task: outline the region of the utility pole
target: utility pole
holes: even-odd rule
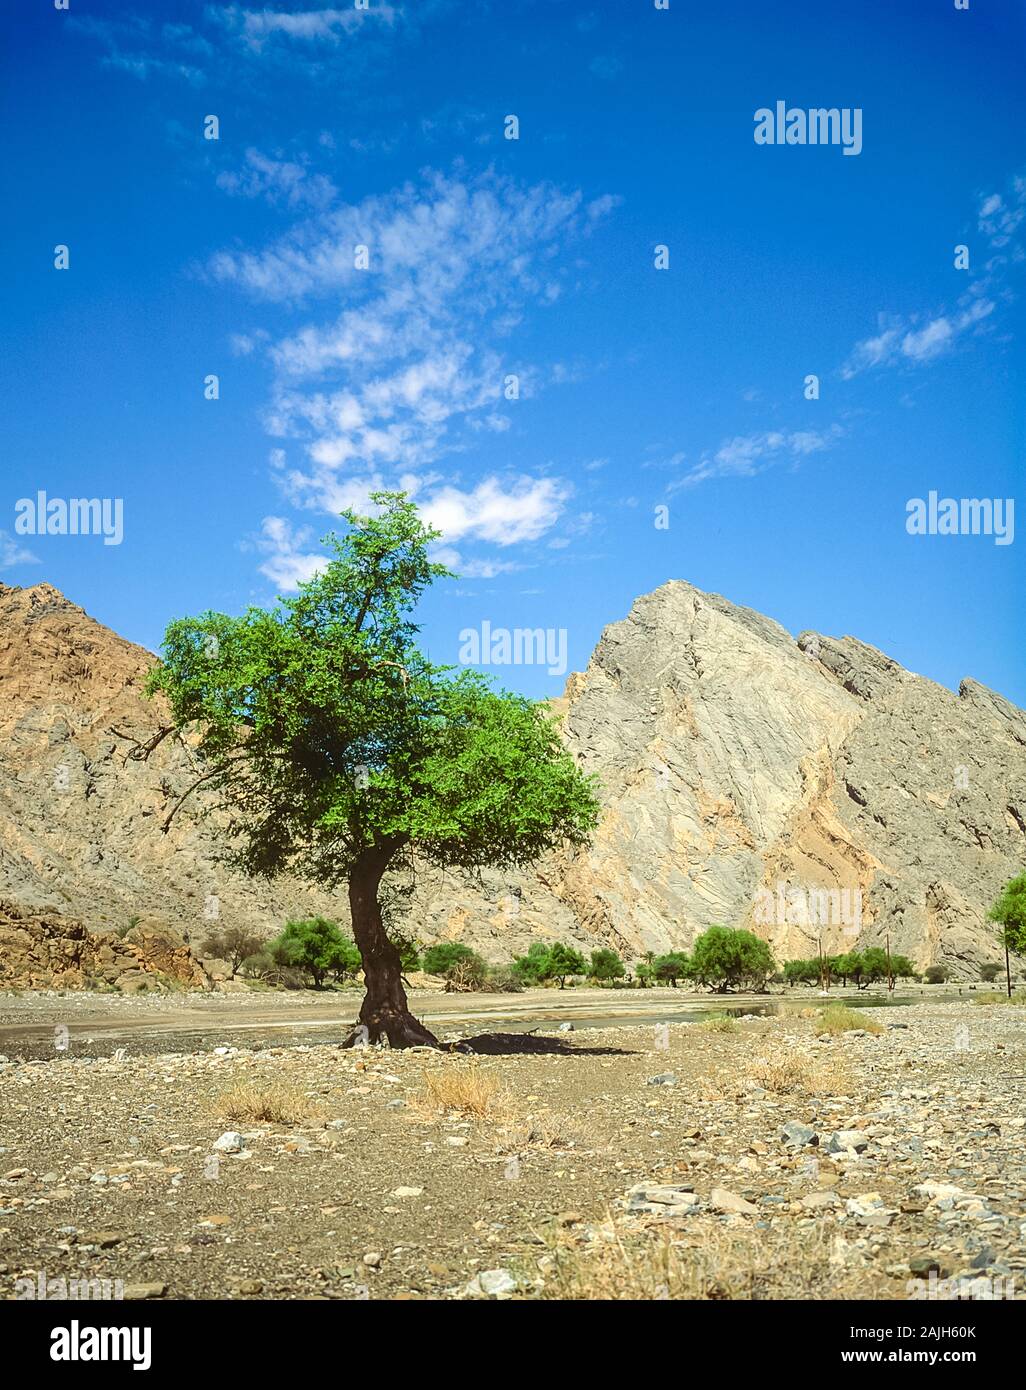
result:
[[[1008,936],[1008,930],[1006,926],[1004,933],[1005,954],[1006,962],[1006,977],[1007,995],[1009,999],[1012,997],[1012,990],[1010,970],[1010,960]]]
[[[886,943],[888,982],[888,993],[893,992],[894,986],[891,964],[891,958],[889,940],[889,930],[885,936]]]

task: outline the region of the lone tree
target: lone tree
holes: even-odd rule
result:
[[[1005,948],[1006,983],[1008,998],[1012,995],[1012,982],[1009,953],[1026,954],[1026,872],[1008,881],[987,917],[1001,926],[1001,938]]]
[[[270,610],[251,608],[238,618],[211,613],[170,623],[162,647],[164,662],[151,673],[148,690],[163,692],[171,704],[172,723],[130,756],[144,757],[164,735],[188,729],[196,732],[203,772],[172,808],[165,829],[190,793],[201,785],[216,791],[229,816],[230,861],[245,872],[270,878],[289,873],[332,887],[347,885],[353,932],[362,959],[366,990],[358,1021],[371,1042],[386,1037],[393,1048],[438,1043],[408,1010],[399,951],[384,928],[379,893],[384,876],[419,859],[444,867],[524,867],[558,844],[584,845],[599,816],[593,781],[582,774],[542,708],[521,696],[493,690],[480,674],[431,664],[418,648],[411,613],[426,586],[451,572],[427,557],[439,533],[425,526],[403,493],[374,493],[378,516],[342,513],[349,530],[327,538],[328,557],[322,570]]]

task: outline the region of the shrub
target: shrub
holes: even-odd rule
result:
[[[692,968],[692,962],[685,952],[673,952],[658,957],[652,962],[651,969],[654,978],[664,982],[669,981],[675,989],[678,979],[690,975]]]
[[[429,974],[444,976],[459,962],[474,959],[480,959],[472,949],[464,944],[456,942],[446,942],[430,946],[422,953],[421,962],[423,970]]]
[[[931,984],[941,984],[946,982],[949,977],[949,970],[943,965],[939,964],[935,964],[928,967],[925,972],[925,980]]]
[[[733,988],[761,989],[776,967],[768,944],[752,932],[745,930],[732,930],[722,926],[714,925],[696,939],[693,950],[692,961],[694,978],[723,992]]]
[[[480,988],[486,992],[502,993],[523,992],[524,986],[521,977],[512,965],[489,966]]]
[[[861,1011],[853,1009],[841,1004],[828,1005],[820,1014],[819,1031],[835,1036],[848,1031],[863,1030],[875,1035],[884,1033],[884,1027],[875,1020],[865,1016]]]
[[[201,945],[201,954],[228,963],[233,977],[238,973],[243,962],[248,958],[260,952],[263,943],[261,937],[238,925],[211,932]]]
[[[482,958],[473,951],[467,955],[455,961],[444,974],[446,992],[469,992],[482,989],[488,976],[488,967]]]
[[[986,962],[981,966],[980,975],[981,981],[985,983],[993,983],[1003,972],[1003,968],[1001,964],[997,962]]]
[[[590,974],[593,979],[601,981],[622,979],[626,972],[626,968],[622,960],[616,952],[607,948],[601,948],[591,952]]]
[[[541,984],[550,977],[548,972],[549,964],[550,947],[540,942],[536,942],[530,947],[526,956],[516,957],[512,963],[512,968],[525,984],[534,985]]]
[[[330,973],[338,977],[359,968],[359,955],[353,942],[344,937],[337,924],[323,917],[315,917],[287,923],[282,933],[268,946],[272,953],[277,947],[284,956],[284,965],[306,973],[312,979],[315,988],[321,988],[325,977]]]

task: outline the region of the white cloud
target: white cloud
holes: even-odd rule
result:
[[[0,530],[0,569],[5,569],[18,565],[39,563],[38,557],[22,546],[6,531]]]
[[[856,344],[840,371],[843,379],[850,379],[864,371],[889,366],[917,366],[938,358],[957,347],[960,339],[975,329],[995,311],[999,297],[1007,296],[1000,270],[1010,260],[1023,260],[1023,251],[1016,238],[1026,213],[1026,178],[1017,174],[1010,181],[1007,194],[993,193],[981,198],[978,213],[978,229],[988,240],[994,255],[986,261],[980,274],[973,266],[968,290],[961,295],[954,307],[931,315],[878,316],[878,332]]]
[[[224,171],[217,176],[216,184],[229,194],[250,198],[263,197],[273,204],[282,204],[293,208],[304,205],[316,208],[326,208],[334,199],[338,191],[330,179],[320,174],[311,175],[305,165],[294,161],[275,159],[253,148],[246,150],[244,167],[238,171]]]
[[[558,480],[518,478],[507,488],[493,477],[484,480],[469,492],[450,486],[439,488],[420,502],[421,511],[427,523],[440,531],[446,540],[454,542],[466,538],[482,540],[502,546],[537,540],[555,524],[569,495],[569,487]]]
[[[706,455],[683,476],[668,487],[667,492],[672,493],[714,478],[752,476],[781,461],[795,463],[803,458],[829,449],[844,433],[840,425],[834,424],[826,431],[768,431],[745,436],[736,436],[723,442],[713,454]]]
[[[428,172],[422,182],[309,218],[263,252],[215,255],[210,273],[263,299],[324,302],[328,306],[268,349],[276,375],[264,421],[270,435],[294,442],[292,468],[277,470],[285,495],[296,506],[335,514],[346,506],[365,507],[371,490],[400,487],[415,497],[427,520],[453,542],[506,546],[536,541],[555,523],[571,490],[561,480],[520,475],[441,480],[436,470],[440,458],[480,450],[483,435],[508,432],[517,408],[507,406],[506,377],[517,375],[523,399],[541,373],[509,355],[508,341],[530,304],[550,304],[564,274],[559,254],[568,243],[587,234],[616,201],[598,199],[584,208],[581,194],[541,185],[526,187],[491,172],[470,180]],[[462,571],[490,578],[497,562],[470,558]],[[370,269],[354,268],[355,245],[370,248]]]
[[[250,47],[256,48],[269,39],[282,38],[310,43],[326,42],[336,44],[356,32],[365,24],[383,24],[391,28],[396,22],[400,13],[395,7],[375,1],[373,7],[361,10],[355,7],[302,10],[295,12],[271,9],[251,10],[237,4],[206,7],[206,18],[221,24]]]
[[[324,551],[314,552],[306,549],[313,541],[313,533],[309,527],[294,529],[288,521],[280,517],[269,516],[264,518],[260,535],[252,541],[252,546],[266,557],[259,565],[259,570],[283,592],[294,591],[300,583],[309,580],[327,562]]]

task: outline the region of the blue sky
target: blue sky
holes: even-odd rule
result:
[[[677,577],[769,614],[791,629],[855,635],[953,689],[968,674],[1026,706],[1021,617],[1026,537],[908,535],[909,498],[1023,498],[1026,13],[1018,0],[900,0],[716,0],[484,3],[215,3],[72,0],[67,13],[25,0],[7,15],[7,268],[0,579],[11,585],[51,581],[106,625],[153,649],[171,617],[267,602],[311,570],[333,515],[377,486],[406,486],[445,535],[441,553],[461,575],[424,600],[423,637],[433,659],[456,662],[462,628],[565,628],[570,669],[582,669],[604,625],[623,616],[636,596]],[[15,534],[16,502],[42,489],[50,496],[123,498],[125,538]],[[753,113],[781,99],[792,108],[861,108],[863,149],[755,144]],[[565,677],[534,666],[498,669],[503,684],[536,696],[560,693]],[[69,247],[70,269],[53,268],[56,245]],[[806,375],[820,377],[819,400],[804,398]],[[954,268],[958,244],[969,246],[969,270]],[[669,247],[669,269],[655,269],[655,246]],[[219,140],[203,138],[207,116],[218,116]],[[507,116],[519,118],[519,140],[503,138]],[[207,375],[218,375],[219,399],[204,399]],[[368,269],[354,267],[354,246],[368,246]],[[519,400],[505,399],[507,376],[519,377]]]

